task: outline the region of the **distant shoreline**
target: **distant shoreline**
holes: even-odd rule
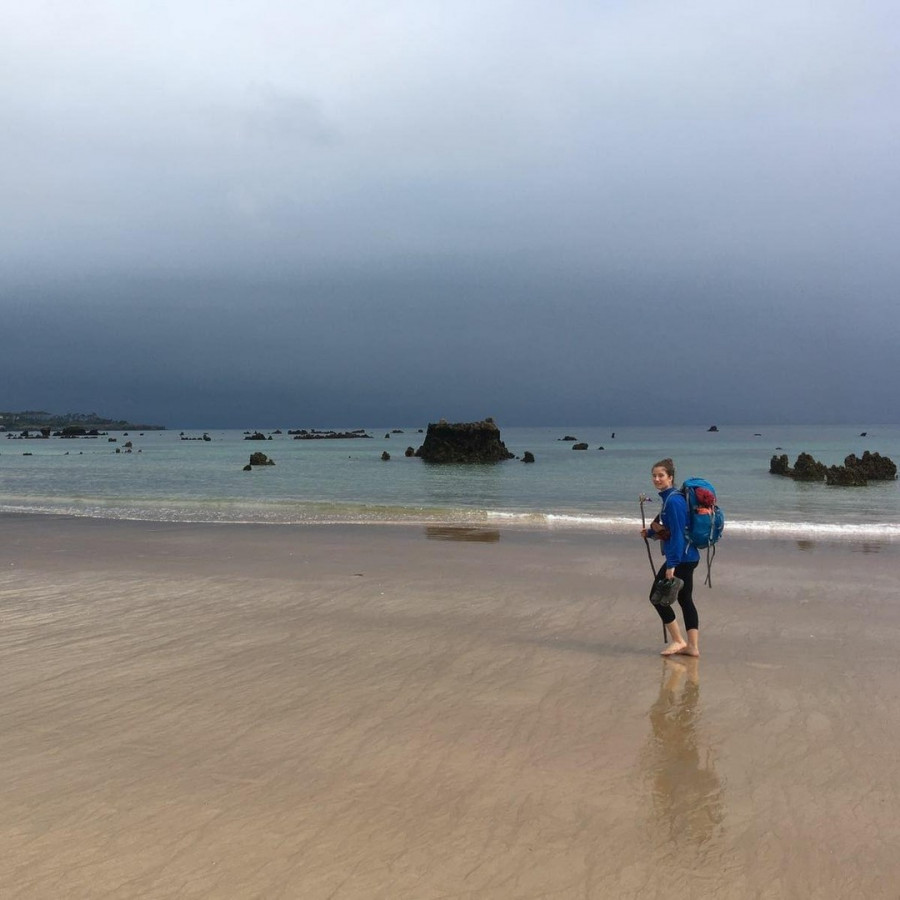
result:
[[[84,429],[88,431],[123,431],[127,430],[142,431],[163,431],[168,429],[163,425],[133,423],[126,420],[117,420],[99,416],[95,413],[78,413],[54,414],[42,411],[2,411],[0,415],[0,432],[11,433],[15,431],[61,432],[66,429]]]

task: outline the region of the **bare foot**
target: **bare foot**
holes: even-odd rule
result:
[[[699,658],[700,654],[699,649],[692,647],[686,644],[682,649],[675,651],[677,653],[681,655],[697,658]]]
[[[672,641],[663,650],[660,655],[664,656],[670,656],[683,653],[683,651],[687,648],[687,644],[682,641]]]

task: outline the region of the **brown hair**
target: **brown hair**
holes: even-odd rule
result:
[[[665,458],[653,464],[651,470],[659,467],[664,469],[668,475],[674,479],[675,475],[675,468],[673,460],[670,458]]]

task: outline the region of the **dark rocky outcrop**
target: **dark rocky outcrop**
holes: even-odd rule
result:
[[[267,440],[267,436],[262,433],[257,431],[245,437],[244,440],[248,440],[263,441]]]
[[[558,441],[563,442],[575,442],[578,440],[576,436],[567,435],[562,438],[557,439]]]
[[[389,461],[391,458],[390,454],[386,451],[383,451],[381,458],[384,461]]]
[[[716,425],[712,425],[706,430],[709,432],[718,432],[719,430],[717,426]]]
[[[479,422],[465,423],[448,423],[444,420],[429,424],[423,445],[416,450],[416,456],[428,462],[443,463],[496,462],[514,458],[500,438],[500,430],[491,418]]]
[[[808,453],[800,453],[793,468],[789,466],[788,455],[773,455],[770,462],[770,473],[794,478],[801,481],[820,482],[835,486],[864,486],[871,480],[894,480],[897,476],[897,467],[891,458],[866,451],[861,458],[851,454],[846,457],[843,466],[828,466],[816,460]]]
[[[832,466],[827,469],[826,476],[826,484],[834,486],[866,486],[868,481],[863,471],[854,466]]]
[[[250,466],[264,466],[275,465],[274,460],[269,459],[266,454],[259,452],[254,452],[250,457]]]
[[[367,434],[364,429],[357,429],[345,432],[339,432],[331,430],[303,429],[288,430],[289,435],[293,436],[295,440],[347,439],[355,439],[364,438],[371,439],[371,435]]]
[[[572,450],[587,450],[589,446],[586,442],[580,442],[573,445]]]
[[[6,433],[6,439],[18,440],[22,439],[27,440],[38,440],[49,439],[51,435],[49,431],[45,432],[43,429],[39,432],[32,433],[30,430],[23,430],[20,434]]]
[[[891,458],[882,456],[878,452],[872,453],[865,451],[862,457],[858,458],[853,454],[848,455],[844,461],[845,467],[859,469],[868,480],[895,480],[897,476],[897,467]]]
[[[522,462],[527,463],[534,463],[535,459],[534,455],[529,451],[524,451],[522,459]]]
[[[826,475],[827,467],[822,463],[816,460],[808,453],[803,452],[799,454],[793,469],[792,477],[801,481],[824,481]]]
[[[785,476],[792,476],[792,470],[789,465],[789,459],[786,453],[779,455],[773,455],[770,462],[770,473]]]
[[[794,467],[789,466],[789,457],[785,454],[779,456],[773,455],[770,461],[770,473],[789,477],[802,481],[824,481],[826,476],[827,468],[824,464],[816,460],[809,453],[801,452],[798,456]]]
[[[415,449],[410,446],[406,448],[405,452],[405,456],[408,457],[414,457],[415,455]]]

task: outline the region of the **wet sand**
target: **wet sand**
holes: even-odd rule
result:
[[[642,542],[594,534],[407,528],[160,525],[0,515],[0,760],[0,894],[5,898],[475,898],[900,897],[900,707],[896,695],[899,634],[898,547],[725,540],[716,561],[713,590],[698,588],[703,658],[662,660],[662,627],[646,599],[651,574]]]

